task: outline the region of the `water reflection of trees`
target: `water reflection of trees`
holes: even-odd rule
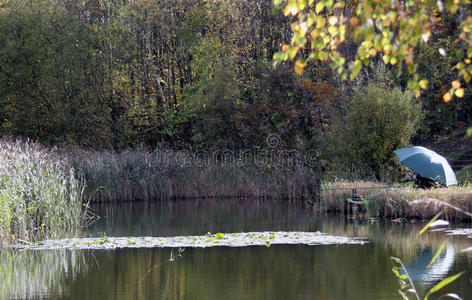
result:
[[[88,267],[86,260],[85,251],[53,250],[46,251],[0,251],[0,299],[30,299],[47,298],[53,295],[68,295],[68,281],[76,277],[80,273],[85,273]]]
[[[176,254],[175,249],[123,249],[111,252],[99,251],[95,253],[100,264],[92,264],[88,274],[78,278],[71,291],[71,298],[76,299],[91,297],[99,299],[277,299],[293,299],[310,295],[318,295],[323,299],[389,299],[389,295],[396,295],[396,283],[393,277],[384,275],[390,273],[391,267],[388,263],[388,253],[379,252],[372,246],[349,245],[335,246],[274,245],[269,248],[261,246],[257,247],[232,248],[228,247],[201,249],[186,249],[182,258],[169,262],[170,253]],[[372,256],[376,266],[372,269]]]
[[[313,215],[312,210],[283,201],[251,199],[199,199],[191,201],[181,201],[150,203],[142,203],[107,205],[93,205],[93,211],[101,217],[88,231],[92,235],[99,236],[105,232],[107,236],[161,236],[194,235],[221,232],[277,231],[310,231],[314,230],[312,219]]]

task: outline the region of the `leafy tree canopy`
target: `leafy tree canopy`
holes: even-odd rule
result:
[[[295,72],[302,74],[309,60],[327,61],[333,69],[345,79],[354,79],[363,67],[368,65],[371,60],[381,57],[385,64],[394,66],[400,74],[405,71],[410,75],[408,87],[418,97],[428,86],[428,81],[417,73],[418,62],[415,55],[417,48],[429,44],[434,34],[440,32],[443,20],[453,18],[458,27],[452,32],[457,53],[448,53],[442,48],[437,49],[442,56],[450,56],[456,58],[455,69],[457,73],[457,79],[451,82],[450,89],[444,93],[443,100],[448,103],[454,95],[460,98],[464,96],[463,82],[468,83],[472,78],[472,17],[469,10],[470,0],[367,0],[360,1],[316,0],[274,0],[274,4],[286,16],[293,19],[292,29],[293,35],[289,45],[283,45],[281,51],[274,54],[275,63],[295,59]],[[348,51],[348,44],[355,42],[356,51]],[[302,49],[308,49],[308,55],[298,55]]]

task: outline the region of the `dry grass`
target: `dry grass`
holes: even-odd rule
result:
[[[358,195],[365,198],[373,191],[381,188],[387,186],[387,184],[379,182],[367,181],[357,181],[353,182],[343,181],[335,181],[337,182],[327,183],[323,184],[322,189],[322,201],[325,208],[328,212],[338,212],[342,211],[345,203],[346,199],[352,197],[352,190],[356,189]]]
[[[454,186],[446,188],[426,189],[420,189],[408,186],[383,188],[388,184],[376,182],[357,181],[355,182],[336,182],[323,185],[322,196],[322,203],[326,210],[330,212],[339,212],[343,211],[347,198],[352,198],[352,189],[356,189],[359,196],[363,197],[368,202],[362,210],[368,216],[375,217],[398,218],[409,218],[428,219],[433,217],[441,211],[445,214],[441,217],[448,219],[461,220],[470,219],[469,212],[472,212],[472,185]]]
[[[233,197],[264,198],[305,199],[314,197],[316,181],[312,173],[312,169],[302,163],[296,163],[290,166],[266,165],[258,165],[247,163],[241,165],[212,163],[203,165],[190,162],[183,165],[178,157],[165,154],[170,152],[157,150],[153,151],[137,150],[119,153],[110,151],[96,152],[77,149],[67,153],[72,166],[86,183],[85,192],[85,197],[88,201],[95,202],[152,201],[191,198]]]
[[[369,202],[368,209],[369,213],[374,216],[395,218],[402,217],[426,219],[434,217],[438,212],[444,211],[442,218],[459,220],[470,219],[467,213],[472,211],[472,186],[468,185],[466,186],[454,186],[446,188],[426,189],[418,189],[409,187],[386,189],[371,194],[368,198]]]

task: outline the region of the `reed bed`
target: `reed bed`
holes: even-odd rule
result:
[[[366,198],[373,190],[378,190],[388,185],[385,183],[370,181],[356,181],[352,182],[346,181],[334,181],[336,182],[324,183],[322,186],[322,193],[321,195],[323,207],[329,212],[341,212],[345,205],[346,200],[352,196],[352,190],[355,188],[359,196]]]
[[[466,185],[464,186],[452,186],[447,188],[425,189],[418,189],[410,187],[404,187],[388,189],[372,192],[368,197],[368,211],[373,216],[393,218],[409,218],[430,219],[440,212],[444,212],[442,218],[453,220],[470,220],[469,212],[472,212],[472,185]]]
[[[82,187],[73,170],[68,165],[67,161],[59,157],[53,149],[47,149],[36,143],[28,141],[17,141],[1,139],[0,144],[0,248],[15,240],[29,241],[44,238],[52,238],[79,233],[84,214],[82,210]]]
[[[191,161],[184,162],[175,152],[171,156],[168,151],[157,150],[153,151],[139,150],[118,153],[111,151],[105,151],[99,152],[76,149],[68,153],[72,166],[86,183],[85,192],[85,198],[92,202],[154,201],[175,199],[227,197],[268,198],[299,199],[312,198],[315,192],[316,180],[312,173],[312,169],[302,163],[296,162],[289,166],[277,165],[258,165],[247,162],[243,164],[215,162],[203,164]]]
[[[97,202],[153,201],[190,198],[231,197],[294,199],[315,198],[316,188],[316,180],[311,168],[299,160],[287,165],[270,163],[258,164],[249,161],[241,164],[237,161],[231,162],[214,162],[201,164],[197,161],[189,161],[179,152],[157,150],[151,151],[140,149],[118,153],[113,151],[87,151],[82,149],[48,148],[29,141],[16,141],[9,139],[0,139],[0,246],[4,246],[15,240],[31,241],[43,238],[54,238],[78,234],[87,217],[86,203]]]
[[[444,213],[442,218],[453,220],[470,220],[472,211],[472,185],[453,186],[446,188],[424,189],[415,188],[411,186],[388,187],[386,183],[362,181],[354,182],[337,182],[324,184],[322,190],[322,204],[327,212],[340,212],[344,210],[346,203],[352,196],[352,190],[356,189],[358,196],[362,197],[365,203],[360,205],[360,209],[358,211],[369,217],[395,218],[405,218],[430,219],[440,212]]]

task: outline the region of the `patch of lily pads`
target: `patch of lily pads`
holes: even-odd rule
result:
[[[361,244],[367,243],[365,240],[340,236],[334,236],[319,232],[250,232],[246,233],[220,233],[197,236],[152,237],[111,237],[89,238],[73,238],[53,240],[45,240],[37,243],[27,244],[16,244],[11,247],[18,248],[36,250],[63,249],[105,249],[128,248],[153,248],[160,247],[183,248],[192,247],[201,248],[221,246],[230,247],[263,246],[271,247],[271,245],[286,244],[320,245]]]

